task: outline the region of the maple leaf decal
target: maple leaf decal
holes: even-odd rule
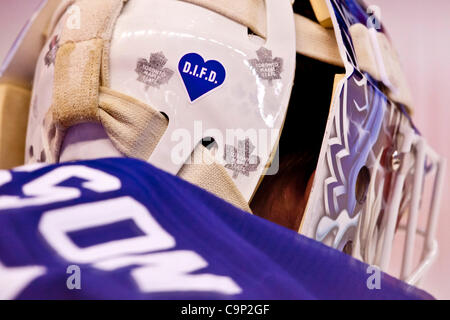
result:
[[[164,68],[168,60],[162,52],[156,53],[151,53],[149,60],[142,58],[138,60],[137,65],[135,70],[138,75],[138,81],[142,82],[146,85],[145,89],[147,90],[150,86],[153,87],[159,88],[160,85],[168,83],[168,82],[174,73],[175,72],[168,68]]]
[[[276,80],[281,79],[281,74],[283,70],[283,59],[279,57],[273,58],[272,55],[272,51],[262,47],[256,52],[259,59],[253,59],[249,60],[250,65],[254,68],[259,78],[264,80],[268,80],[272,84],[272,80]]]
[[[57,51],[59,48],[59,39],[57,35],[55,35],[49,44],[49,50],[46,54],[44,58],[44,62],[47,67],[49,67],[52,63],[54,66],[55,62]]]
[[[238,145],[237,148],[233,146],[229,145],[225,145],[224,159],[226,163],[225,168],[229,169],[233,171],[233,178],[236,179],[240,173],[248,177],[250,172],[256,171],[260,163],[260,159],[259,156],[251,155],[254,151],[255,147],[248,138],[247,139],[238,141]]]

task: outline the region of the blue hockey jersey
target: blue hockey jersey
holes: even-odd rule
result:
[[[21,167],[11,171],[0,171],[0,298],[7,299],[339,299],[413,299],[432,298],[428,294],[391,277],[376,270],[342,253],[238,209],[201,189],[138,160],[130,159],[103,159],[47,166]]]

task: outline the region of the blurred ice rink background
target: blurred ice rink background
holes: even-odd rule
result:
[[[381,18],[389,33],[399,54],[415,99],[415,111],[413,118],[418,127],[433,147],[446,158],[450,159],[450,0],[433,0],[429,1],[419,0],[370,0],[365,3],[380,6]],[[450,167],[447,174],[438,233],[440,251],[438,259],[420,286],[438,298],[450,300],[450,195],[448,187],[450,183]],[[2,61],[21,28],[37,7],[41,0],[0,0],[0,61]]]

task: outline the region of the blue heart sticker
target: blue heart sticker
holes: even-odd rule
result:
[[[225,69],[221,63],[215,60],[210,60],[206,62],[204,60],[199,54],[193,53],[189,53],[181,58],[178,68],[186,88],[191,101],[192,102],[214,89],[220,86],[224,83],[226,77],[226,73]]]

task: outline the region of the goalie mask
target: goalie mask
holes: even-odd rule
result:
[[[2,83],[31,83],[30,62],[36,63],[25,150],[26,163],[57,162],[96,157],[123,156],[139,158],[195,184],[246,210],[265,175],[277,174],[278,152],[282,152],[283,126],[289,119],[288,105],[292,102],[294,78],[302,77],[296,53],[343,69],[342,75],[337,75],[327,118],[323,129],[309,195],[299,228],[300,233],[387,270],[394,236],[400,218],[407,215],[406,242],[400,278],[414,283],[421,277],[436,254],[435,232],[445,163],[428,145],[408,117],[413,105],[398,60],[382,27],[363,5],[353,0],[318,1],[311,1],[316,12],[324,15],[320,25],[294,12],[289,0],[244,1],[216,0],[81,0],[77,1],[44,1],[40,11],[28,24],[2,69]],[[414,269],[412,262],[418,216],[422,201],[422,188],[427,175],[435,180],[427,229],[422,232],[425,242],[421,261]],[[45,25],[47,38],[44,47],[38,45],[36,34],[42,33]],[[303,105],[300,97],[296,108],[318,108],[313,105]],[[39,57],[34,53],[39,46],[41,51]]]

